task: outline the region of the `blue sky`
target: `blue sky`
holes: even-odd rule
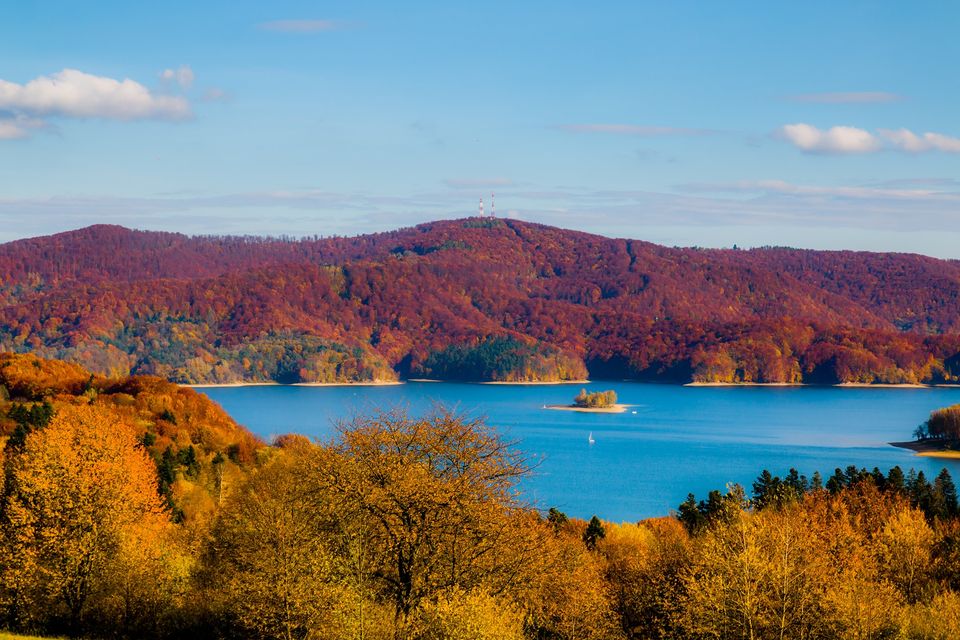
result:
[[[164,2],[33,2],[5,5],[0,31],[0,241],[104,223],[196,233],[327,235],[385,230],[433,219],[469,215],[495,190],[499,215],[674,245],[731,246],[778,245],[908,251],[960,259],[960,88],[955,71],[960,60],[960,4],[953,2],[724,2],[488,2]]]

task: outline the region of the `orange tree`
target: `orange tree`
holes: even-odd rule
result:
[[[161,504],[153,462],[138,444],[132,429],[103,407],[63,405],[48,425],[27,435],[21,447],[7,452],[5,464],[5,491],[0,508],[0,584],[0,599],[9,624],[78,632],[93,603],[98,607],[115,597],[124,598],[111,590],[124,589],[130,594],[131,581],[115,574],[119,567],[143,569],[144,560],[161,558],[142,545],[163,544],[170,522]],[[136,553],[137,562],[123,560]]]

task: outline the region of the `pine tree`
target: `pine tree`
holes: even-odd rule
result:
[[[588,549],[592,550],[596,548],[597,543],[604,538],[606,534],[602,522],[594,515],[589,522],[587,527],[583,535],[583,540]]]
[[[944,519],[956,516],[958,513],[957,492],[956,487],[948,471],[945,467],[938,475],[934,481],[932,490],[935,515],[940,518]]]
[[[905,479],[902,469],[898,466],[894,466],[889,472],[887,476],[887,480],[886,484],[887,490],[896,494],[903,494],[905,490]]]

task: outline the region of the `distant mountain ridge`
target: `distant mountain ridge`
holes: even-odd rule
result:
[[[635,240],[615,239],[513,220],[472,218],[434,222],[387,233],[301,240],[188,236],[103,225],[0,245],[0,348],[66,359],[105,374],[152,373],[180,382],[295,381],[357,381],[458,372],[457,379],[566,379],[589,375],[688,382],[953,382],[960,374],[960,262],[907,254],[769,248],[749,250],[670,248]]]

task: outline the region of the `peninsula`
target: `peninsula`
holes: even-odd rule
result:
[[[914,440],[910,441],[889,443],[893,446],[909,449],[915,452],[917,456],[960,459],[960,404],[956,404],[933,411],[927,421],[919,425],[914,431]]]

